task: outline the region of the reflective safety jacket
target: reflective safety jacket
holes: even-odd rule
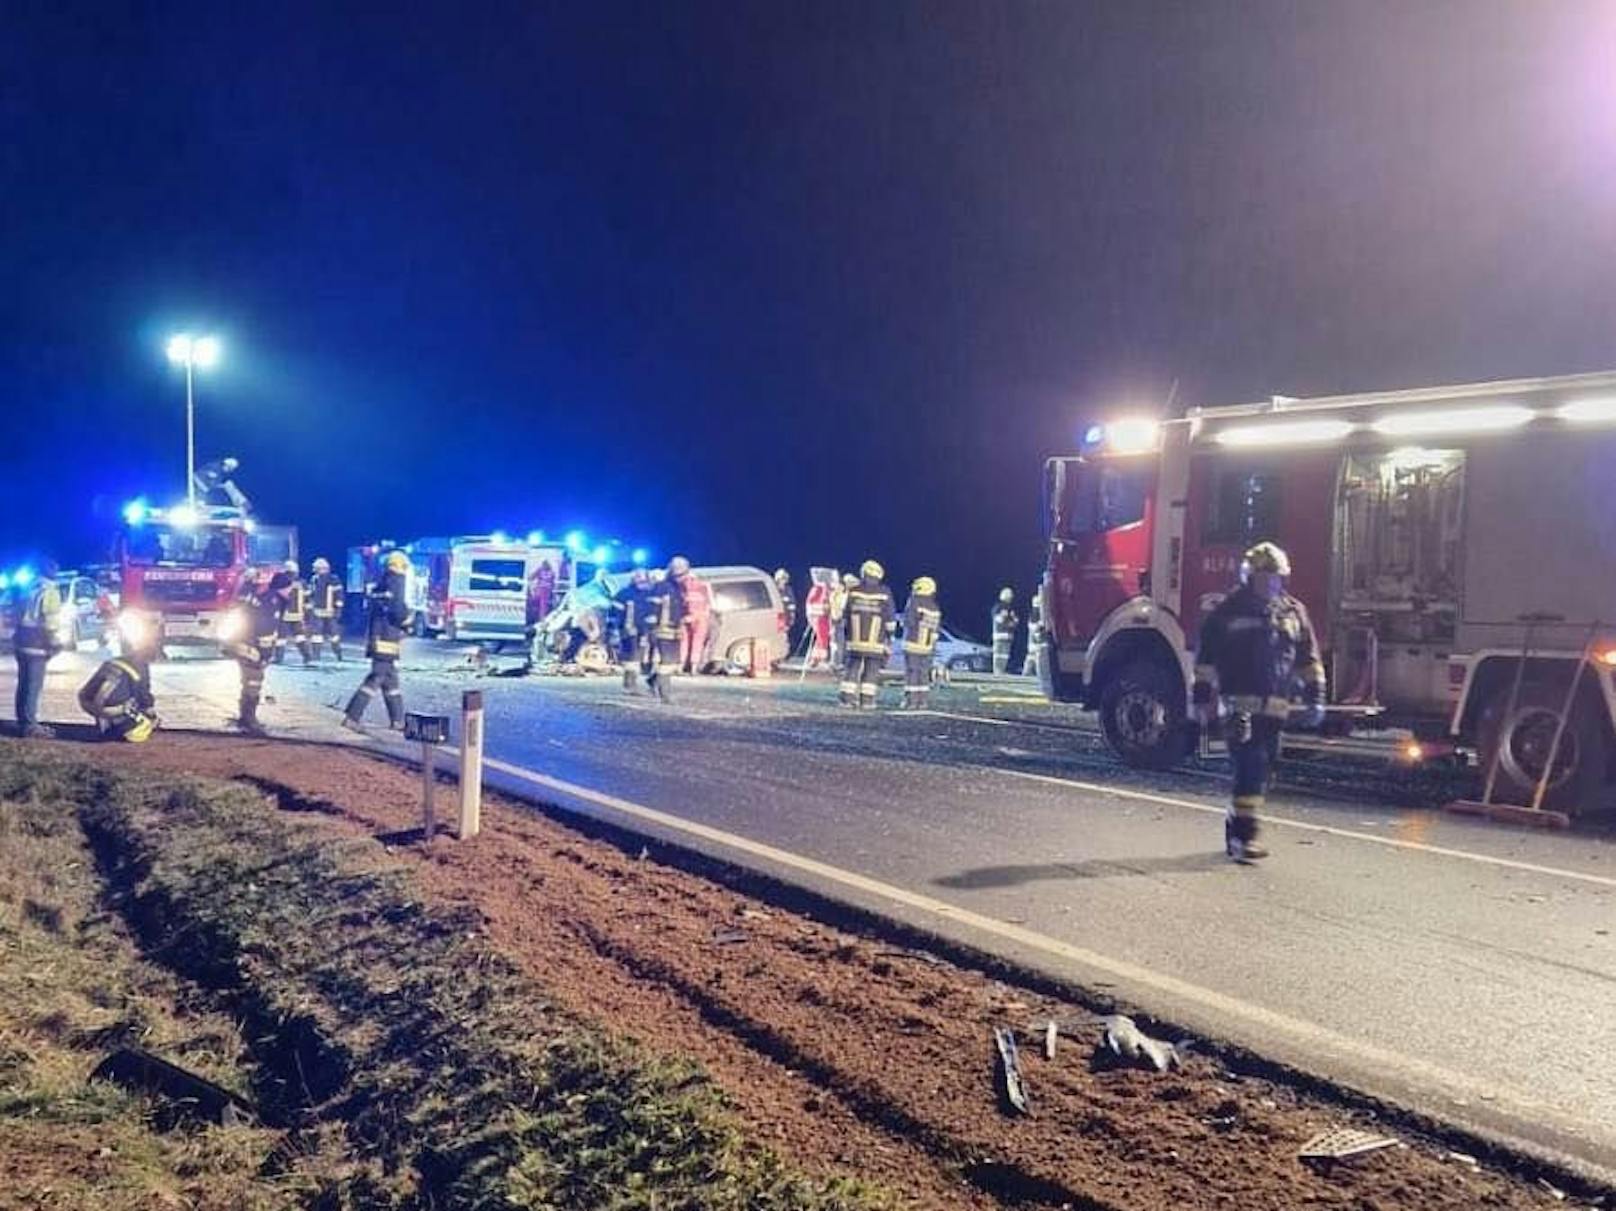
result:
[[[320,619],[334,618],[339,616],[345,603],[345,591],[342,581],[333,573],[324,573],[315,575],[308,585],[308,594],[310,606],[313,616]]]
[[[281,620],[290,623],[302,623],[306,617],[309,595],[308,585],[300,578],[295,578],[288,588],[287,594],[281,606]]]
[[[649,633],[654,627],[655,623],[652,593],[655,585],[637,586],[632,581],[618,590],[613,597],[614,608],[620,615],[620,629],[624,639],[633,639],[643,632]]]
[[[14,634],[14,646],[18,655],[48,658],[60,648],[57,634],[62,606],[59,589],[54,581],[42,578],[32,589],[26,599]]]
[[[273,656],[279,629],[281,614],[281,603],[267,594],[260,595],[255,593],[235,607],[243,613],[243,629],[239,635],[224,645],[224,650],[236,659],[251,664],[264,664]]]
[[[677,641],[680,637],[680,629],[684,616],[684,598],[679,586],[670,576],[651,586],[646,595],[647,611],[642,617],[642,625],[648,626],[652,637],[660,641]]]
[[[993,609],[991,619],[993,640],[1013,640],[1015,630],[1019,622],[1019,617],[1010,605],[999,604]]]
[[[1315,633],[1303,603],[1285,593],[1266,600],[1248,585],[1240,586],[1219,604],[1203,624],[1197,656],[1193,701],[1204,706],[1220,696],[1230,711],[1284,719],[1298,687],[1303,701],[1311,705],[1324,701],[1326,678]]]
[[[698,623],[709,618],[713,611],[713,590],[709,583],[692,573],[684,577],[679,583],[679,588],[683,601],[685,619]]]
[[[848,651],[861,655],[886,655],[890,637],[896,626],[894,599],[889,588],[879,580],[864,579],[857,586],[848,590],[844,621]]]
[[[368,600],[367,643],[366,654],[371,659],[396,660],[401,653],[402,641],[411,621],[412,613],[407,603],[405,574],[385,572],[371,589]]]
[[[940,628],[941,612],[934,597],[911,595],[906,605],[903,622],[903,650],[906,654],[929,655],[934,652]]]
[[[805,599],[805,611],[807,619],[811,623],[824,618],[828,618],[830,614],[832,590],[824,584],[816,583],[809,590]]]

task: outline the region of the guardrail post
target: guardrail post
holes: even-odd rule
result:
[[[463,695],[463,710],[459,788],[460,806],[458,836],[462,841],[480,833],[484,729],[483,695],[481,691],[466,691]]]

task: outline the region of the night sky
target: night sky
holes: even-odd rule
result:
[[[1042,458],[1071,448],[1088,419],[1118,407],[1159,404],[1177,379],[1180,405],[1612,368],[1616,352],[1616,4],[1572,2],[1022,3],[995,1],[480,3],[392,5],[7,4],[0,32],[0,567],[47,549],[72,562],[100,556],[125,498],[177,499],[183,479],[183,379],[163,360],[164,335],[183,325],[223,335],[227,361],[199,383],[201,454],[235,453],[264,516],[301,525],[306,558],[373,537],[577,525],[705,562],[806,565],[882,557],[896,583],[933,573],[954,618],[978,632],[997,583],[1031,589],[1040,562],[1038,486]]]

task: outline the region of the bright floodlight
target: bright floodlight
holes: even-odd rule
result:
[[[182,503],[168,510],[166,517],[171,525],[180,529],[188,529],[194,527],[198,520],[198,514],[190,505]]]
[[[494,545],[503,545],[507,544],[509,540],[506,532],[502,530],[495,530],[490,536],[490,542]]]
[[[125,522],[132,526],[139,526],[145,521],[149,511],[148,505],[143,497],[129,502],[123,507],[122,514]]]
[[[1215,439],[1220,445],[1242,447],[1316,443],[1338,441],[1353,431],[1354,424],[1341,420],[1302,420],[1276,423],[1261,423],[1230,427],[1219,432]]]
[[[1447,410],[1392,414],[1376,420],[1372,426],[1378,434],[1393,437],[1464,433],[1495,432],[1517,427],[1530,421],[1534,415],[1530,409],[1514,405],[1497,405]]]
[[[172,363],[180,366],[191,364],[194,351],[194,340],[189,334],[179,334],[172,337],[167,344],[167,356]]]
[[[1106,440],[1112,452],[1120,454],[1138,454],[1154,449],[1158,443],[1161,427],[1158,421],[1148,418],[1125,418],[1106,425],[1105,433]]]
[[[221,355],[221,344],[218,338],[211,336],[205,336],[195,340],[192,347],[191,359],[194,366],[200,369],[207,369],[217,364]]]
[[[536,546],[542,544],[545,540],[545,533],[541,530],[533,530],[528,533],[527,538],[528,545]]]

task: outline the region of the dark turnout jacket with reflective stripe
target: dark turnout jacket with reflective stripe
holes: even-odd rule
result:
[[[1210,703],[1217,694],[1234,710],[1283,717],[1298,689],[1304,702],[1316,703],[1324,700],[1325,675],[1316,635],[1303,603],[1285,593],[1267,600],[1248,585],[1242,585],[1221,602],[1203,624],[1197,656],[1194,700],[1199,704]]]
[[[890,634],[895,627],[896,609],[891,591],[883,582],[867,579],[848,590],[844,618],[848,651],[861,654],[886,653]]]
[[[370,591],[368,606],[367,655],[373,659],[396,659],[400,654],[402,641],[411,617],[406,597],[406,582],[404,574],[388,572],[377,582]]]
[[[919,655],[929,654],[934,651],[940,627],[941,612],[934,597],[912,594],[907,602],[903,622],[903,649],[905,653]]]
[[[645,604],[641,616],[643,627],[648,627],[652,637],[661,641],[674,641],[680,638],[680,626],[685,615],[684,596],[678,584],[670,575],[652,585],[644,600]]]

